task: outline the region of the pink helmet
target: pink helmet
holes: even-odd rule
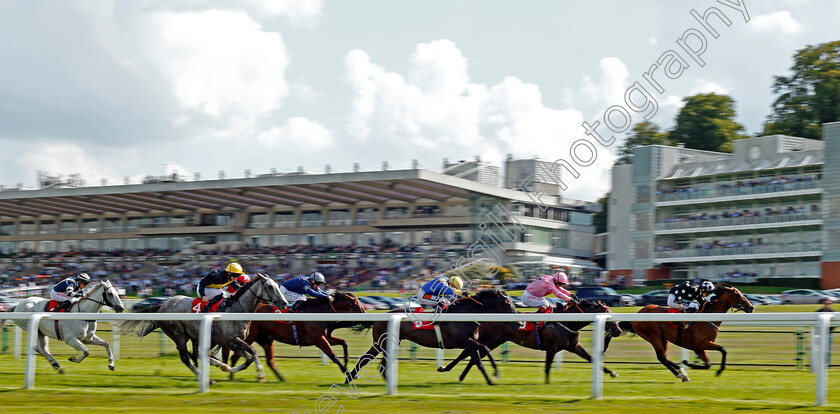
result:
[[[567,276],[564,272],[558,272],[553,275],[553,279],[555,283],[562,284],[569,284]]]
[[[245,274],[241,274],[243,275],[238,276],[236,280],[238,282],[241,284],[245,284],[250,282],[251,280],[249,276]]]

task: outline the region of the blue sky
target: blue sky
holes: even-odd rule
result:
[[[580,123],[601,120],[607,107],[623,103],[623,94],[667,49],[683,53],[675,41],[691,28],[703,30],[690,13],[716,7],[733,23],[728,27],[713,19],[719,38],[708,37],[703,67],[692,61],[681,77],[663,82],[664,93],[653,93],[659,108],[652,121],[669,128],[685,96],[701,92],[729,93],[737,102],[737,120],[755,135],[771,110],[773,76],[787,74],[793,52],[807,45],[840,39],[840,2],[779,0],[743,3],[751,21],[726,2],[620,1],[267,1],[5,1],[0,2],[0,177],[0,184],[36,187],[36,170],[65,175],[79,172],[89,184],[114,183],[177,171],[191,179],[196,172],[203,178],[242,177],[247,168],[254,174],[298,169],[321,173],[329,163],[333,171],[350,171],[354,162],[371,171],[387,160],[392,168],[407,168],[415,158],[428,169],[439,170],[442,159],[472,159],[475,155],[498,164],[508,152],[517,157],[567,158],[571,143],[585,136]],[[569,197],[593,200],[609,188],[609,167],[624,135],[616,134],[618,141],[610,150],[599,150],[597,161],[569,185]]]

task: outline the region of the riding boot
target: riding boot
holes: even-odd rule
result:
[[[288,309],[289,314],[290,313],[295,312],[298,308],[304,301],[300,300],[302,301],[296,301],[291,304]]]
[[[688,329],[689,327],[693,322],[683,322],[681,328],[684,329]]]
[[[223,298],[220,295],[209,300],[207,304],[202,308],[200,313],[209,313],[213,305],[214,305]]]

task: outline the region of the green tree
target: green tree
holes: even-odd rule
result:
[[[792,76],[774,76],[773,92],[779,95],[773,105],[773,111],[764,125],[763,135],[782,134],[815,139],[821,139],[821,123],[840,121],[840,40],[812,46],[808,46],[796,52],[793,57],[794,63],[790,69]]]
[[[735,104],[733,99],[726,95],[720,95],[712,93],[691,96],[684,99],[685,105],[680,111],[676,119],[676,124],[669,134],[669,140],[673,143],[684,143],[686,148],[714,151],[732,152],[732,141],[736,139],[745,138],[743,126],[734,121],[735,113]]]
[[[593,216],[593,224],[596,230],[594,234],[598,234],[607,232],[607,222],[608,212],[609,198],[612,193],[608,193],[598,200],[598,202],[601,206],[601,212],[596,212]]]
[[[628,136],[624,143],[619,149],[619,157],[616,164],[631,164],[633,157],[633,150],[638,147],[648,145],[663,145],[668,143],[668,134],[660,131],[659,126],[651,122],[643,121],[634,125],[631,132]]]

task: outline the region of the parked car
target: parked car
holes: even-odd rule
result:
[[[818,304],[827,299],[833,299],[833,296],[811,289],[795,289],[782,292],[780,296],[783,304]]]
[[[132,312],[138,312],[147,307],[164,303],[166,301],[170,298],[168,297],[151,297],[143,299],[132,306]]]
[[[764,299],[767,305],[778,305],[782,304],[782,301],[779,295],[773,295],[763,294],[761,295],[757,295]]]
[[[753,306],[765,305],[769,304],[767,299],[766,299],[760,295],[756,294],[744,294],[745,298],[747,298]]]
[[[390,306],[382,302],[367,296],[360,296],[357,297],[362,304],[366,310],[389,310]]]
[[[579,299],[587,299],[600,300],[608,306],[635,306],[635,301],[631,296],[619,294],[612,288],[600,286],[594,286],[592,287],[582,287],[577,290],[576,294]]]
[[[637,302],[637,305],[645,306],[650,304],[662,306],[667,306],[667,299],[669,294],[669,290],[656,290],[647,292],[641,296],[641,301]]]
[[[515,296],[511,295],[508,297],[510,297],[514,305],[518,308],[522,308],[526,307],[522,301],[520,296]]]
[[[834,301],[836,301],[840,300],[840,288],[836,288],[834,289],[823,290],[820,292],[831,296],[832,296]]]
[[[402,298],[397,298],[378,295],[371,295],[365,297],[370,298],[380,302],[388,306],[390,310],[397,309],[403,309],[403,305],[404,299]]]
[[[524,290],[531,283],[523,282],[518,282],[516,283],[511,283],[504,286],[505,290]]]

